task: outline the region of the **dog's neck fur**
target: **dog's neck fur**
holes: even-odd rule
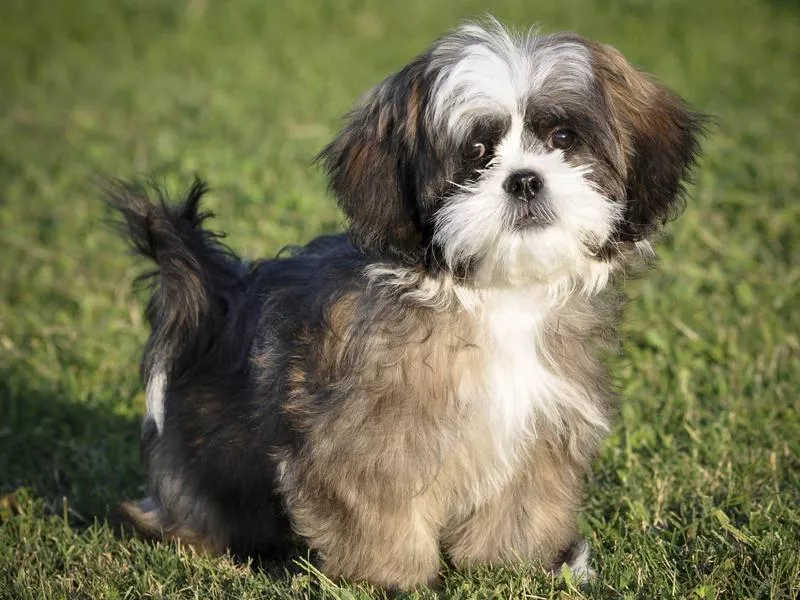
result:
[[[583,378],[568,370],[569,361],[595,360],[597,349],[592,346],[591,334],[599,328],[613,326],[602,322],[605,316],[596,314],[592,306],[592,297],[571,296],[553,296],[552,290],[536,286],[529,289],[493,291],[486,294],[476,313],[479,335],[483,338],[485,349],[485,370],[471,386],[487,392],[489,418],[498,441],[506,445],[504,452],[512,451],[515,437],[546,437],[548,433],[562,439],[570,435],[573,419],[579,419],[598,432],[597,438],[608,429],[608,418],[602,402],[587,388]]]
[[[390,287],[412,306],[446,312],[460,325],[457,329],[467,332],[476,351],[456,382],[456,402],[469,419],[462,433],[465,455],[469,449],[483,448],[481,460],[472,462],[467,476],[478,486],[474,489],[477,503],[500,490],[537,448],[548,445],[561,447],[581,471],[587,468],[609,427],[613,399],[601,353],[615,343],[615,329],[623,298],[606,275],[603,284],[582,285],[566,281],[557,285],[531,284],[519,287],[481,288],[460,284],[452,279],[434,279],[421,274],[372,266],[368,274],[374,285]]]

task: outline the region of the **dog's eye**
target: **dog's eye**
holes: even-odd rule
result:
[[[464,153],[466,159],[472,161],[477,160],[483,158],[486,154],[487,150],[486,145],[480,142],[476,142],[467,146]]]
[[[549,140],[549,144],[551,148],[565,150],[572,148],[575,144],[577,137],[574,131],[564,128],[559,128],[552,133]]]

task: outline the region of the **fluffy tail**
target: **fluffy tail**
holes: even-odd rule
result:
[[[219,242],[220,234],[201,228],[203,223],[212,214],[200,211],[200,200],[207,190],[206,184],[196,178],[181,203],[170,203],[163,191],[153,188],[154,201],[148,197],[149,189],[137,183],[117,182],[104,185],[109,203],[124,219],[122,226],[135,251],[157,263],[157,271],[146,274],[145,278],[155,277],[157,281],[148,309],[148,315],[153,331],[144,362],[145,375],[149,380],[154,371],[170,370],[183,354],[195,348],[200,338],[207,340],[213,337],[213,332],[221,327],[232,301],[242,289],[246,269],[235,254]]]

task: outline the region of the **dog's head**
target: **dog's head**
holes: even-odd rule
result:
[[[683,182],[696,157],[703,120],[677,96],[630,65],[615,49],[569,34],[515,36],[493,22],[486,27],[470,24],[437,41],[426,53],[370,91],[350,115],[343,131],[319,155],[330,175],[330,185],[351,223],[350,232],[354,242],[366,252],[434,270],[441,269],[490,284],[510,284],[585,276],[598,261],[612,261],[622,245],[644,241],[680,208]]]

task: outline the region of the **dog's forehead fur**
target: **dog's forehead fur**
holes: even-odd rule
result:
[[[551,102],[559,100],[559,92],[571,97],[580,96],[588,92],[594,77],[590,50],[578,37],[564,34],[541,36],[534,31],[516,35],[496,24],[486,28],[476,25],[467,25],[441,40],[431,51],[428,70],[437,72],[430,115],[431,124],[437,128],[443,123],[456,135],[467,130],[475,120],[487,116],[506,115],[510,117],[524,114],[528,105],[539,94],[545,94]]]

